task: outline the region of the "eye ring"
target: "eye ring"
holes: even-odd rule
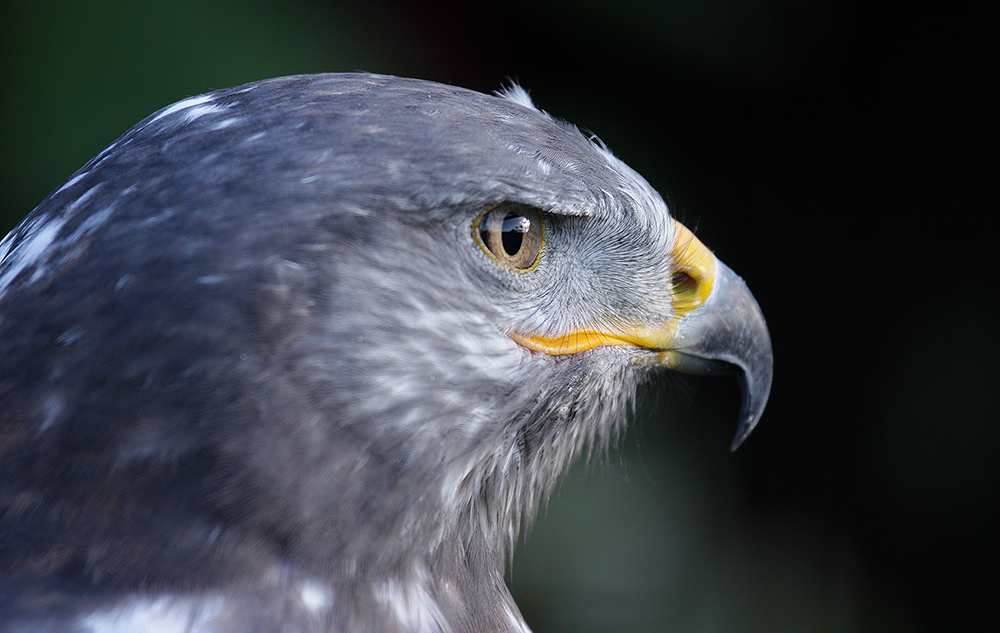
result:
[[[540,260],[541,248],[544,241],[544,227],[540,211],[530,206],[514,203],[502,203],[483,212],[477,219],[473,226],[474,237],[485,252],[498,262],[518,272],[527,272],[534,268]]]

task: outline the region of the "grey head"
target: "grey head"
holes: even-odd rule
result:
[[[670,215],[662,199],[640,176],[573,127],[538,111],[520,88],[495,97],[424,81],[364,74],[333,74],[273,79],[187,99],[142,120],[48,197],[0,246],[0,631],[526,631],[502,578],[507,554],[520,531],[575,456],[617,437],[642,379],[665,368],[710,372],[736,370],[747,395],[737,442],[745,438],[760,416],[770,388],[771,352],[765,323],[745,284]]]

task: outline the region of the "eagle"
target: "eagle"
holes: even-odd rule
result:
[[[148,116],[73,174],[0,243],[0,631],[15,633],[523,632],[529,630],[503,581],[512,546],[573,459],[620,437],[641,382],[658,371],[737,374],[745,394],[734,448],[753,430],[769,395],[773,360],[766,321],[744,282],[673,217],[660,194],[594,138],[536,108],[518,85],[490,95],[434,82],[347,72],[275,78],[185,99]]]

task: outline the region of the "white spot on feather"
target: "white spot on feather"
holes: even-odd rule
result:
[[[196,283],[208,285],[220,284],[226,282],[228,279],[228,275],[222,274],[214,274],[210,275],[199,276],[195,279]]]
[[[152,123],[161,119],[172,115],[183,110],[191,108],[210,102],[213,98],[209,95],[201,95],[182,100],[164,108],[148,123]]]
[[[512,631],[516,631],[519,633],[532,633],[519,612],[510,605],[504,603],[504,610]]]
[[[96,191],[102,187],[101,182],[89,189],[73,201],[67,205],[64,211],[62,211],[60,215],[64,217],[68,216],[74,213],[89,199],[96,193]]]
[[[213,130],[219,130],[224,129],[233,125],[239,122],[239,119],[235,118],[228,118],[214,124],[212,127]]]
[[[215,105],[202,105],[189,108],[183,113],[183,117],[187,123],[206,115],[217,113],[225,111],[225,108]]]
[[[65,223],[65,218],[37,218],[26,230],[27,237],[11,248],[9,253],[5,253],[0,243],[0,252],[4,257],[4,263],[8,264],[7,270],[0,276],[0,298],[4,295],[11,281],[17,277],[25,268],[38,262],[46,253]],[[4,243],[13,238],[9,235]]]
[[[215,597],[205,600],[177,600],[166,598],[135,600],[119,607],[95,612],[79,620],[78,627],[89,633],[213,633],[213,620],[222,612],[224,605],[222,598]]]
[[[48,269],[40,265],[50,257],[49,253],[65,246],[71,245],[95,230],[109,218],[114,208],[110,207],[93,214],[85,220],[80,225],[72,234],[57,241],[57,237],[70,218],[103,186],[99,183],[85,192],[58,213],[40,216],[30,220],[23,231],[15,230],[0,243],[0,270],[7,266],[6,270],[0,276],[0,298],[4,295],[10,283],[26,268],[33,265],[38,266],[27,283],[32,283],[42,277]],[[26,236],[15,244],[15,236],[18,232]]]
[[[328,611],[332,604],[332,599],[329,590],[318,583],[313,581],[306,581],[301,584],[299,590],[300,597],[303,607],[313,615],[320,615]]]
[[[80,173],[72,177],[64,183],[56,190],[55,194],[57,194],[72,186],[89,173],[89,170]]]
[[[69,245],[81,240],[92,233],[102,225],[107,222],[114,210],[114,204],[92,214],[83,221],[69,237],[64,240],[65,244]]]
[[[497,95],[518,104],[531,109],[537,110],[528,92],[524,88],[517,84],[513,84],[508,87],[497,91]]]
[[[2,262],[10,250],[12,249],[17,231],[13,230],[2,240],[0,240],[0,262]]]
[[[58,393],[50,393],[44,402],[42,407],[44,416],[43,420],[37,431],[40,434],[53,425],[62,413],[65,405],[62,395]]]
[[[226,107],[213,103],[214,95],[209,94],[192,97],[182,100],[163,109],[145,124],[150,125],[173,115],[181,115],[183,122],[189,123],[203,116],[227,111]]]
[[[377,584],[373,589],[375,599],[388,607],[399,623],[401,629],[418,633],[440,632],[445,633],[452,631],[451,627],[428,588],[430,579],[428,570],[422,566],[417,566],[412,574],[404,580],[392,579]]]

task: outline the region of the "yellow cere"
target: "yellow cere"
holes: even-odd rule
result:
[[[715,272],[716,258],[692,232],[676,220],[672,220],[675,233],[674,247],[671,254],[676,266],[674,277],[674,304],[679,318],[704,303],[711,293]]]

